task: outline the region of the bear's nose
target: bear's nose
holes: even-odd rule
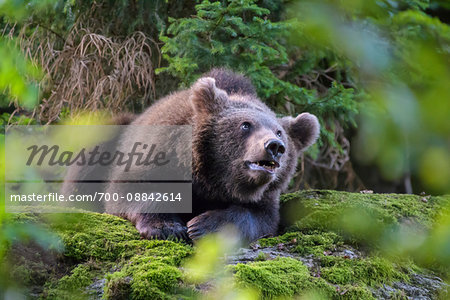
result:
[[[285,148],[284,144],[280,141],[276,139],[270,139],[272,140],[267,141],[264,145],[266,152],[275,158],[276,157],[280,154],[282,154],[285,152]]]

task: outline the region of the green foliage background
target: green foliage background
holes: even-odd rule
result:
[[[1,39],[0,88],[5,91],[0,97],[3,107],[14,101],[19,113],[35,117],[38,123],[56,122],[75,116],[85,109],[89,111],[106,109],[113,113],[123,111],[124,106],[137,113],[161,96],[178,88],[188,87],[196,78],[213,67],[225,66],[248,76],[256,86],[259,96],[281,115],[293,115],[306,111],[316,114],[321,121],[322,129],[320,142],[307,153],[307,167],[319,169],[319,173],[348,172],[347,178],[354,173],[350,164],[350,153],[364,163],[377,164],[383,177],[392,180],[412,176],[416,188],[438,193],[449,192],[450,160],[448,153],[450,130],[448,118],[449,106],[449,25],[432,15],[448,15],[448,2],[419,0],[397,1],[363,1],[359,0],[337,1],[289,1],[271,0],[195,1],[73,1],[4,1],[1,5],[2,35]],[[61,57],[67,49],[94,45],[101,53],[102,69],[104,77],[113,78],[119,69],[111,67],[106,44],[84,45],[86,35],[93,34],[102,39],[123,40],[139,31],[154,43],[149,46],[151,65],[154,75],[144,87],[133,78],[123,84],[133,88],[124,90],[125,103],[107,94],[94,99],[98,104],[88,105],[81,92],[68,99],[60,82],[69,81],[70,71],[78,57]],[[86,79],[101,80],[93,75],[98,66],[90,65],[87,55]],[[293,186],[325,186],[309,182]],[[51,44],[53,48],[45,49],[39,41]],[[61,61],[52,65],[52,54]],[[143,63],[132,60],[133,68]],[[15,111],[10,105],[6,112]],[[352,187],[336,184],[342,188]]]
[[[98,109],[109,109],[111,114],[122,110],[124,105],[137,113],[161,96],[175,89],[188,87],[196,78],[213,67],[225,66],[248,76],[256,86],[259,96],[281,115],[293,115],[306,111],[318,115],[322,125],[321,138],[318,144],[308,152],[307,161],[311,166],[322,168],[321,172],[341,171],[349,166],[350,150],[359,161],[378,165],[383,176],[391,181],[412,174],[418,188],[441,194],[449,191],[450,159],[448,154],[450,130],[449,113],[449,26],[432,15],[449,14],[447,1],[410,0],[406,1],[363,1],[359,0],[337,1],[326,0],[316,1],[245,0],[188,2],[182,1],[64,1],[43,1],[3,1],[0,8],[3,33],[1,38],[0,87],[4,92],[0,97],[4,108],[13,101],[23,115],[33,111],[38,123],[53,122],[75,116],[85,109],[92,111],[81,94],[57,103],[48,101],[52,94],[64,98],[57,86],[71,75],[65,73],[71,66],[57,70],[50,59],[44,60],[39,57],[50,55],[38,42],[42,40],[52,45],[51,52],[62,54],[67,47],[83,46],[84,33],[119,40],[140,32],[153,41],[150,58],[155,72],[149,92],[137,84],[136,93],[124,103],[110,103],[117,100],[105,94]],[[103,68],[105,76],[115,77],[113,69],[105,61]],[[87,65],[87,77],[98,67]],[[64,57],[57,67],[70,60]],[[99,43],[96,48],[108,47]],[[10,105],[7,112],[15,110]],[[131,78],[130,86],[135,84]]]

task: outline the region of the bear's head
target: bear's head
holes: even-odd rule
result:
[[[216,197],[225,197],[235,199],[240,202],[254,202],[259,200],[267,189],[280,189],[284,188],[295,170],[299,154],[315,142],[319,134],[319,123],[316,117],[308,113],[303,113],[295,118],[291,117],[277,118],[275,114],[253,94],[244,94],[240,93],[228,95],[224,90],[217,88],[214,78],[202,77],[191,88],[191,101],[194,111],[193,169],[195,178],[201,182],[208,192]]]

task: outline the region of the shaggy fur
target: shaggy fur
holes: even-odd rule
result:
[[[287,186],[295,170],[300,152],[315,142],[319,133],[319,125],[316,117],[305,112],[295,118],[289,117],[279,118],[264,104],[258,99],[254,88],[250,81],[241,75],[222,69],[214,69],[196,82],[190,89],[178,92],[163,98],[148,109],[135,120],[131,125],[193,125],[192,161],[193,174],[193,214],[144,214],[134,213],[130,203],[107,203],[107,210],[112,209],[108,205],[123,205],[120,215],[132,221],[143,236],[147,238],[167,238],[171,236],[184,239],[189,238],[194,240],[207,233],[216,231],[225,225],[231,223],[239,230],[242,238],[249,241],[276,233],[279,220],[279,195]],[[263,145],[270,140],[276,140],[284,144],[285,152],[274,158],[280,165],[272,175],[267,172],[250,170],[246,163],[272,159]],[[242,129],[244,121],[252,126],[247,132]],[[109,190],[114,191],[114,184],[110,184]]]
[[[234,224],[244,240],[251,241],[276,233],[279,221],[279,195],[286,188],[295,171],[299,154],[316,141],[319,133],[319,124],[316,117],[307,113],[301,114],[295,118],[291,117],[278,118],[267,106],[258,99],[255,89],[249,80],[243,76],[224,69],[214,69],[196,82],[190,89],[177,92],[158,101],[133,121],[131,125],[191,125],[193,129],[192,152],[193,210],[191,214],[148,214],[135,212],[139,204],[132,202],[106,202],[106,211],[117,214],[132,221],[143,237],[165,239],[171,237],[194,240],[208,233],[216,231],[228,224]],[[271,161],[279,166],[272,172],[252,169],[252,162]],[[124,139],[119,144],[125,144],[137,133],[125,128]],[[107,192],[134,192],[120,190],[112,181],[107,187]],[[120,178],[120,169],[114,169],[111,174],[111,181]],[[143,165],[135,177],[139,179],[139,172],[148,172]]]

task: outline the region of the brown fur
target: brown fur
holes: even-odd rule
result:
[[[316,141],[319,131],[319,125],[316,117],[305,112],[295,118],[289,117],[279,118],[263,103],[257,98],[255,90],[247,78],[224,69],[214,69],[204,77],[200,78],[190,89],[177,92],[162,99],[148,109],[133,121],[131,125],[193,125],[192,159],[193,179],[193,214],[146,214],[134,212],[133,204],[107,203],[106,210],[116,212],[119,205],[120,215],[132,221],[143,236],[147,238],[166,238],[170,236],[195,239],[207,233],[216,231],[223,226],[230,223],[236,225],[243,239],[250,241],[276,233],[279,220],[279,195],[287,186],[295,170],[299,153]],[[249,169],[248,162],[272,159],[265,148],[268,141],[274,141],[284,144],[285,152],[274,158],[280,165],[272,175],[264,171],[254,171]],[[243,131],[242,122],[249,122],[252,126],[248,132]],[[115,191],[114,183],[109,185],[108,191]],[[133,136],[132,132],[125,132],[125,136]],[[279,138],[277,132],[282,133]]]
[[[316,141],[319,131],[319,124],[316,117],[307,113],[301,114],[295,118],[291,117],[278,118],[267,106],[258,99],[254,87],[247,78],[224,69],[214,69],[196,82],[190,89],[173,93],[158,101],[139,116],[123,115],[114,120],[115,124],[150,125],[191,125],[193,130],[192,143],[192,175],[193,211],[189,214],[178,214],[136,213],[152,203],[144,202],[106,202],[105,207],[107,212],[119,215],[132,221],[143,237],[150,238],[167,238],[172,237],[194,240],[208,233],[216,231],[227,224],[233,224],[240,232],[242,238],[249,241],[276,233],[279,220],[279,195],[287,186],[295,170],[299,154]],[[82,190],[86,187],[81,183],[85,179],[104,178],[105,173],[98,175],[95,168],[83,168],[75,166],[69,170],[62,191],[68,193],[75,191],[94,194],[97,190]],[[110,141],[101,146],[107,149],[118,149],[126,152],[140,134],[140,140],[146,140],[145,133],[136,133],[136,127],[126,127],[120,139]],[[122,168],[113,167],[108,176],[110,183],[102,187],[106,192],[126,194],[136,192],[131,185],[116,185],[114,181],[121,178]],[[268,161],[268,159],[280,164],[272,173],[252,169],[250,162]],[[138,180],[151,171],[150,166],[141,166],[128,174]],[[244,130],[242,125],[246,122],[250,124],[250,129]],[[281,145],[275,147],[275,156],[270,145]],[[180,159],[181,164],[191,160]],[[163,143],[166,138],[162,138],[158,143]]]
[[[228,95],[236,94],[240,95],[255,96],[257,95],[256,90],[250,80],[243,75],[234,73],[227,69],[220,68],[216,68],[207,73],[202,76],[205,77],[210,77],[215,79],[217,88],[224,90]]]
[[[122,113],[113,118],[112,119],[110,123],[112,125],[128,125],[132,123],[136,118],[136,115],[131,113]]]

